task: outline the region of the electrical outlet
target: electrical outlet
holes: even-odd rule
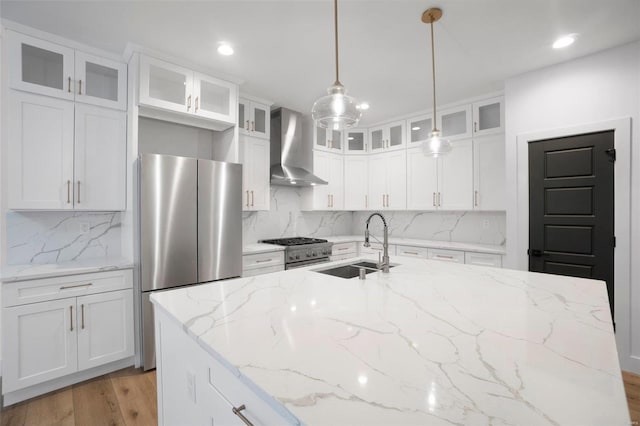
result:
[[[482,228],[484,229],[488,229],[490,225],[490,223],[488,219],[484,219],[482,223]]]
[[[85,233],[90,231],[90,223],[85,221],[81,221],[80,224],[81,232]]]
[[[196,383],[195,375],[192,371],[187,371],[187,375],[186,379],[187,383],[187,396],[195,405],[196,401],[196,388],[195,381]]]

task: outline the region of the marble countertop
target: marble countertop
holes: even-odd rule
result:
[[[499,425],[626,425],[630,422],[604,282],[583,279],[403,257],[388,275],[376,271],[363,280],[347,280],[313,272],[318,266],[156,293],[151,300],[182,325],[198,344],[233,370],[241,379],[258,387],[278,401],[306,425],[494,424]],[[351,263],[343,261],[321,267]]]
[[[113,270],[127,269],[135,267],[132,261],[124,258],[107,258],[103,259],[96,259],[77,261],[64,262],[53,264],[40,264],[10,265],[3,267],[0,271],[0,280],[4,283],[34,279],[73,275]]]
[[[249,244],[243,246],[243,255],[263,253],[279,251],[285,251],[285,246],[279,246],[271,244],[257,243]]]
[[[473,243],[455,242],[428,240],[401,238],[389,237],[390,244],[443,249],[460,250],[470,252],[476,252],[502,255],[506,254],[506,246]],[[364,235],[350,235],[346,236],[340,236],[322,237],[333,243],[338,243],[358,241],[364,241]],[[375,236],[380,240],[382,240],[382,236]],[[376,241],[373,237],[371,241]]]

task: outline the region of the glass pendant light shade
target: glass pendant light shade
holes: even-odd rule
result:
[[[441,131],[435,130],[431,132],[429,139],[425,140],[422,145],[422,150],[424,155],[436,158],[441,155],[449,153],[452,149],[452,145],[450,141],[441,137],[440,132]]]
[[[327,90],[328,94],[315,102],[312,109],[312,117],[319,127],[335,130],[344,130],[355,126],[361,117],[362,113],[355,100],[351,97],[346,95],[344,87],[340,84],[335,84]]]

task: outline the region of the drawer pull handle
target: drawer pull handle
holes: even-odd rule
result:
[[[69,75],[68,80],[68,93],[71,93],[71,78]]]
[[[73,325],[73,307],[71,306],[69,307],[70,311],[70,331],[72,332],[74,330]]]
[[[450,259],[454,259],[454,257],[450,255],[442,255],[438,254],[435,256],[439,258]]]
[[[271,259],[268,259],[256,260],[256,263],[264,263],[273,261],[273,259],[269,258]]]
[[[79,80],[79,90],[78,94],[81,95],[82,95],[82,80]]]
[[[343,248],[339,248],[336,250],[341,251],[350,249],[350,247],[341,247]]]
[[[85,327],[85,313],[84,304],[81,304],[81,329],[84,329]]]
[[[246,406],[244,404],[236,408],[237,407],[232,407],[232,412],[237,416],[248,426],[254,426],[252,422],[243,415],[241,411],[245,410]]]
[[[404,251],[405,254],[418,255],[418,253],[417,252],[409,251]]]
[[[87,283],[86,284],[72,285],[66,286],[62,286],[61,285],[60,290],[70,289],[74,288],[87,287],[92,285],[92,283]]]

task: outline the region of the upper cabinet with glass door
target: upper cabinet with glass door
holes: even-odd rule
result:
[[[344,132],[344,152],[347,154],[368,154],[368,148],[367,129],[350,129]]]
[[[237,84],[204,75],[187,68],[141,54],[140,59],[140,94],[139,99],[140,105],[166,111],[178,112],[189,116],[207,119],[226,124],[228,128],[236,124]]]
[[[252,136],[266,139],[270,139],[270,103],[251,100],[244,98],[240,98],[238,104],[238,124],[240,131],[240,133]]]
[[[7,31],[10,70],[9,83],[11,88],[54,97],[122,110],[126,110],[126,64],[82,52],[60,45],[12,31]]]
[[[417,146],[428,139],[433,129],[433,114],[422,115],[407,120],[407,143],[409,148]]]
[[[405,121],[399,121],[382,126],[369,129],[369,134],[370,152],[378,152],[390,150],[401,149],[405,147]]]
[[[437,119],[438,128],[441,132],[442,137],[452,140],[469,138],[472,136],[471,125],[472,120],[471,113],[471,105],[468,104],[438,112]]]
[[[316,127],[314,134],[314,148],[320,150],[338,153],[342,152],[343,150],[342,132],[340,131]]]
[[[497,97],[494,98],[474,103],[473,106],[473,132],[474,136],[479,136],[504,132],[504,97]]]

